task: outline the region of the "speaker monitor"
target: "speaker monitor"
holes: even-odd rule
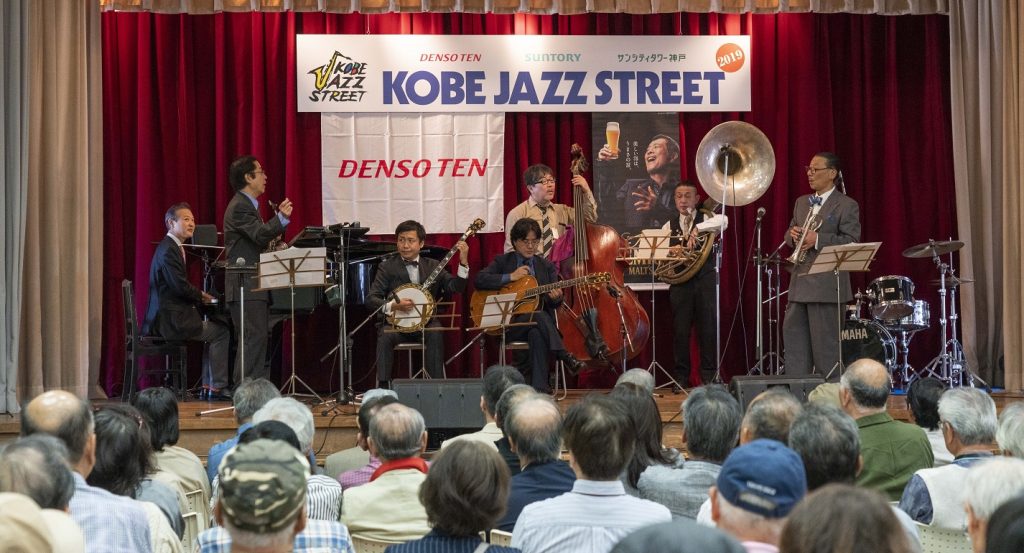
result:
[[[751,400],[759,394],[771,388],[781,387],[787,389],[798,399],[802,402],[806,402],[809,392],[826,381],[822,375],[813,374],[804,376],[789,376],[785,375],[771,376],[738,376],[733,378],[730,384],[730,390],[740,404],[745,413]]]
[[[443,440],[463,433],[474,432],[483,427],[485,420],[479,405],[483,390],[483,379],[397,379],[392,382],[392,388],[398,395],[400,402],[419,411],[423,415],[428,431],[428,449],[437,449]]]

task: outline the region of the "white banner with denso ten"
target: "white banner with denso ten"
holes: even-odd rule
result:
[[[499,112],[749,111],[751,106],[750,45],[749,36],[630,36],[330,35],[297,35],[297,67],[298,109],[302,112]]]

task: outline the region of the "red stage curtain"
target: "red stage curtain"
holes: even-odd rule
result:
[[[763,129],[775,148],[777,167],[774,185],[757,203],[727,212],[732,220],[724,248],[722,282],[723,373],[727,376],[742,374],[754,363],[754,272],[748,261],[755,209],[765,206],[765,248],[775,248],[787,227],[794,198],[808,190],[803,169],[816,151],[833,150],[844,159],[848,193],[860,202],[864,239],[885,242],[870,274],[853,276],[859,289],[881,274],[909,275],[918,284],[916,296],[931,302],[933,328],[914,339],[911,361],[921,367],[938,351],[937,292],[927,281],[938,276],[929,260],[905,260],[899,252],[928,238],[945,239],[955,234],[949,98],[948,19],[943,16],[884,17],[841,14],[725,15],[710,14],[541,16],[445,14],[346,15],[315,13],[225,13],[213,15],[169,15],[107,12],[102,15],[103,50],[106,223],[103,383],[109,394],[120,390],[123,328],[117,297],[121,278],[133,278],[142,308],[153,244],[165,233],[161,218],[167,206],[178,201],[190,201],[199,222],[222,224],[223,210],[232,193],[226,181],[227,165],[237,156],[249,152],[260,158],[270,175],[267,198],[289,197],[297,204],[288,238],[304,226],[320,224],[319,115],[295,112],[295,37],[296,33],[375,34],[537,34],[620,35],[613,40],[629,41],[628,35],[750,34],[752,38],[753,102],[751,113],[679,114],[686,175],[694,178],[693,155],[702,137],[717,123],[738,118]],[[506,120],[506,209],[526,198],[518,177],[529,164],[543,162],[555,168],[561,182],[569,182],[569,146],[576,141],[590,152],[589,114],[510,114]],[[317,359],[337,341],[336,313],[326,311],[297,322],[299,373],[319,389],[338,388],[336,372]],[[657,360],[668,369],[672,366],[670,312],[659,292]],[[502,236],[485,235],[471,244],[471,268],[479,269],[502,248]],[[368,375],[373,362],[372,331],[366,328],[356,340],[355,375]],[[475,351],[450,367],[449,376],[477,375],[479,356]],[[584,375],[582,386],[608,384],[611,375]],[[448,340],[449,356],[469,337],[462,331]],[[430,236],[430,242],[449,247],[457,236]],[[631,366],[648,366],[649,350],[632,361]],[[366,311],[353,306],[348,320],[360,321]],[[570,202],[572,193],[566,187],[557,199]],[[640,298],[649,307],[649,292]]]

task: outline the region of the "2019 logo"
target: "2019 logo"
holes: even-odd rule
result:
[[[306,73],[315,76],[314,86],[315,90],[310,92],[309,100],[315,102],[360,102],[367,91],[363,87],[367,67],[366,63],[356,61],[335,50],[329,62]]]

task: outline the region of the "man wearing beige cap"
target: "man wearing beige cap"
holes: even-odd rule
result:
[[[306,519],[306,482],[309,475],[309,462],[293,447],[279,440],[258,439],[238,446],[227,454],[219,469],[219,494],[213,517],[221,527],[212,528],[199,535],[199,552],[207,553],[232,551],[236,553],[256,552],[265,553],[316,551],[338,551],[354,553],[346,528],[338,522]]]

